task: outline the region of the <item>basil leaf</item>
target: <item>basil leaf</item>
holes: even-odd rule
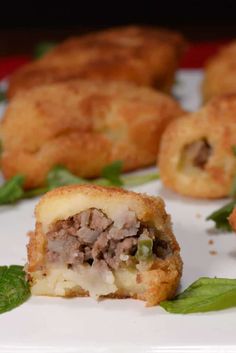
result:
[[[176,296],[175,300],[161,302],[160,305],[162,307],[167,311],[171,313],[178,313],[183,314],[212,311],[221,310],[232,307],[236,306],[236,279],[212,278],[202,277],[196,281],[182,293]]]
[[[51,189],[61,186],[75,184],[84,184],[89,182],[85,179],[78,177],[73,174],[66,168],[62,166],[56,166],[48,173],[47,180],[47,186]]]
[[[0,187],[0,204],[9,204],[21,199],[30,198],[41,195],[55,188],[62,186],[76,184],[94,184],[104,186],[134,186],[142,184],[152,180],[156,180],[160,177],[157,173],[153,173],[142,175],[121,176],[122,162],[120,161],[116,161],[102,169],[102,178],[90,179],[84,179],[73,174],[66,168],[62,166],[56,166],[51,169],[48,174],[45,183],[46,187],[37,188],[24,191],[23,186],[25,178],[21,175],[17,175],[6,182]]]
[[[56,45],[56,43],[55,42],[51,42],[45,41],[40,43],[35,47],[34,54],[34,58],[37,59],[38,59],[42,57],[47,53],[53,49]]]
[[[127,187],[132,186],[137,186],[143,184],[159,179],[159,174],[157,173],[148,173],[150,174],[132,175],[126,176],[122,176],[121,179],[123,183],[123,185]]]
[[[23,185],[25,179],[24,176],[20,175],[16,175],[0,187],[0,204],[7,204],[12,203],[22,198],[24,194]]]
[[[123,181],[122,181],[120,176],[122,171],[123,162],[121,161],[116,161],[112,163],[103,168],[103,169],[101,173],[102,177],[106,179],[112,183],[112,185],[118,186],[122,186],[123,185]]]
[[[227,204],[214,212],[207,217],[206,220],[211,220],[215,222],[215,226],[218,230],[219,229],[226,231],[232,231],[232,229],[228,221],[228,218],[233,210],[235,205],[236,205],[236,200]]]
[[[25,273],[22,266],[14,265],[8,266],[0,266],[0,314],[13,309],[18,306],[27,300],[30,296],[30,291],[28,283],[25,278]]]

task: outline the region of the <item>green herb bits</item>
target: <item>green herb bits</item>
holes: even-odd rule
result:
[[[138,245],[137,250],[135,257],[136,255],[137,260],[142,261],[147,261],[152,259],[153,253],[153,243],[152,239],[141,239],[138,241]]]

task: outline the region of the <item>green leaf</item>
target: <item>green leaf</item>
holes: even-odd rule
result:
[[[50,190],[52,189],[48,187],[41,187],[43,188],[38,188],[32,189],[25,191],[23,196],[25,197],[23,198],[31,198],[39,196],[49,191]]]
[[[35,47],[34,54],[34,58],[38,59],[42,57],[47,53],[53,49],[57,44],[54,42],[53,42],[44,41],[40,43]]]
[[[16,175],[0,187],[0,204],[7,204],[12,203],[22,198],[24,194],[23,185],[25,177],[21,175]]]
[[[138,242],[137,251],[135,255],[136,259],[140,261],[147,261],[151,259],[153,254],[152,250],[153,248],[153,243],[152,239],[140,239]]]
[[[121,178],[121,175],[123,163],[122,161],[116,161],[112,163],[103,168],[102,172],[101,173],[102,177],[106,179],[111,182],[112,185],[117,186],[122,186],[123,184],[123,182]]]
[[[85,179],[78,177],[73,174],[66,168],[62,166],[56,166],[48,173],[47,180],[47,186],[51,189],[62,186],[74,184],[84,184],[89,182]]]
[[[122,181],[124,186],[128,187],[131,186],[137,186],[143,184],[159,179],[159,174],[157,173],[149,173],[147,174],[136,175],[122,176],[121,179]]]
[[[103,186],[110,187],[115,185],[109,180],[104,178],[98,178],[94,179],[86,182],[93,184],[101,186]]]
[[[232,231],[232,229],[228,221],[228,218],[233,210],[236,204],[236,200],[227,204],[214,212],[207,217],[206,220],[211,220],[215,222],[215,226],[218,230],[219,229],[226,231]]]
[[[121,176],[122,162],[120,161],[116,161],[105,167],[102,172],[102,177],[91,180],[85,179],[72,174],[68,169],[62,166],[56,166],[51,169],[48,174],[45,183],[45,187],[42,187],[28,190],[24,190],[23,186],[25,178],[21,175],[16,175],[0,187],[0,204],[7,204],[12,203],[21,199],[25,199],[35,197],[43,194],[55,188],[62,186],[76,184],[94,184],[104,186],[134,186],[142,184],[152,180],[155,180],[159,178],[159,174],[154,173],[139,175]]]
[[[3,102],[7,100],[6,93],[5,92],[1,90],[0,93],[0,102]]]
[[[162,307],[167,311],[171,313],[187,314],[190,313],[204,312],[220,310],[236,306],[236,279],[212,278],[202,277],[195,282],[182,293],[176,296],[175,300],[161,302],[160,305]]]
[[[28,283],[25,278],[25,273],[22,266],[14,265],[8,266],[0,266],[0,314],[13,309],[18,306],[27,300],[30,296],[30,291]]]

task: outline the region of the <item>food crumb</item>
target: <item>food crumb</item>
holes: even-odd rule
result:
[[[196,213],[196,218],[201,218],[203,216],[199,213]]]
[[[212,250],[208,252],[210,253],[208,254],[213,255],[217,255],[217,251],[213,250]]]
[[[208,243],[209,245],[213,245],[214,243],[214,241],[213,240],[209,240]]]

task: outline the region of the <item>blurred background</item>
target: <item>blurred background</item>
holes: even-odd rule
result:
[[[219,40],[225,40],[236,37],[236,1],[171,1],[162,0],[152,3],[147,1],[133,2],[111,1],[109,5],[100,1],[94,2],[72,2],[68,1],[61,4],[51,2],[33,1],[29,4],[26,2],[19,1],[14,3],[1,1],[0,41],[0,56],[19,55],[32,55],[36,44],[43,41],[50,41],[57,42],[61,41],[69,36],[87,32],[91,30],[126,24],[146,24],[172,28],[180,31],[192,42]]]

